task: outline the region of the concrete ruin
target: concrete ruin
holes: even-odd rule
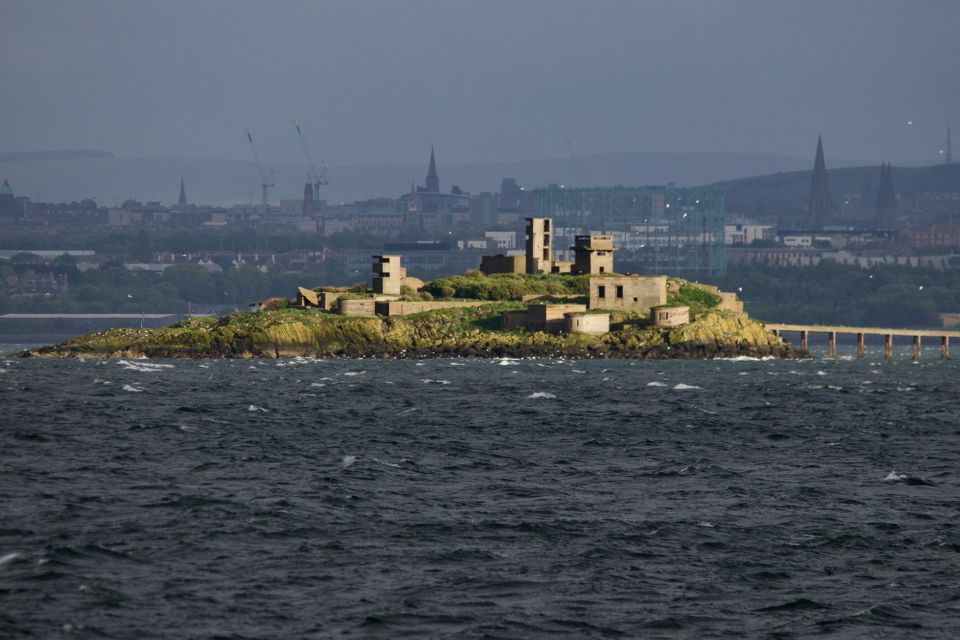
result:
[[[599,276],[590,278],[590,292],[589,305],[590,309],[601,309],[620,310],[645,315],[649,313],[652,307],[664,305],[667,301],[667,276],[624,275],[626,276]]]
[[[661,327],[675,327],[690,323],[690,314],[688,306],[661,306],[659,307],[653,307],[650,312],[651,322],[654,326]]]
[[[344,288],[333,291],[316,291],[302,287],[298,287],[297,294],[291,306],[302,308],[318,308],[327,311],[332,311],[336,309],[338,298],[348,291]]]
[[[602,234],[576,235],[573,249],[575,257],[572,273],[577,274],[614,274],[614,241],[611,235]]]
[[[551,274],[552,260],[552,218],[527,218],[525,254],[526,260],[526,274]]]
[[[385,300],[375,301],[375,312],[377,316],[391,317],[408,315],[449,308],[475,308],[492,303],[488,300],[453,300],[419,301]]]
[[[584,313],[588,310],[586,305],[573,303],[553,304],[529,304],[526,310],[508,311],[502,313],[501,320],[501,327],[506,330],[524,328],[554,333],[558,333],[564,330],[564,315],[570,313]]]
[[[482,256],[481,260],[480,271],[486,275],[499,274],[521,274],[526,273],[526,262],[527,260],[525,256],[517,256],[499,254],[491,256]]]
[[[353,316],[376,317],[376,299],[367,297],[369,298],[340,298],[338,301],[338,312],[343,315]]]
[[[610,332],[610,314],[606,313],[594,313],[577,312],[564,314],[564,323],[563,328],[564,332],[574,334],[602,335]]]
[[[406,276],[406,270],[400,266],[401,255],[373,255],[373,274],[372,289],[375,294],[395,295],[399,296]]]

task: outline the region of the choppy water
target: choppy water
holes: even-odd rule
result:
[[[960,626],[959,366],[955,361],[885,362],[875,352],[865,360],[676,362],[530,361],[15,361],[0,358],[0,509],[0,637],[133,638],[453,637],[478,638],[842,637],[954,638]]]

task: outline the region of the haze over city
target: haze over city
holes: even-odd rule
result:
[[[12,0],[4,3],[0,105],[0,151],[102,149],[127,157],[251,159],[243,129],[252,130],[264,159],[272,163],[303,163],[290,121],[300,119],[318,160],[334,166],[387,163],[420,164],[433,143],[445,164],[566,157],[568,137],[579,154],[646,151],[753,152],[809,159],[817,133],[822,133],[834,160],[935,162],[948,124],[960,122],[960,87],[953,68],[960,55],[960,4],[949,2],[570,2],[273,2],[60,2]]]

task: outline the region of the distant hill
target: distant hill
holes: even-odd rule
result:
[[[182,175],[190,203],[225,205],[260,200],[259,177],[254,162],[208,159],[168,158],[126,158],[100,151],[65,151],[57,152],[21,152],[0,154],[0,179],[9,179],[15,193],[44,201],[69,201],[92,197],[104,206],[130,199],[175,203]],[[437,154],[441,186],[447,192],[453,184],[473,193],[498,191],[502,177],[513,177],[528,188],[544,186],[552,182],[570,185],[652,185],[673,182],[679,185],[694,185],[780,171],[795,171],[810,166],[810,159],[755,153],[691,153],[647,152],[579,156],[580,178],[570,157],[523,161],[456,164],[444,164],[442,154]],[[330,183],[319,196],[333,203],[377,197],[395,197],[409,190],[411,181],[423,184],[428,156],[425,150],[423,163],[414,165],[387,164],[331,167],[328,173]],[[307,170],[304,164],[272,164],[276,186],[271,192],[271,201],[301,198]]]
[[[96,150],[54,150],[50,151],[34,151],[0,152],[0,162],[28,162],[50,160],[100,159],[105,158],[114,158],[114,154],[108,151]]]
[[[728,213],[739,214],[759,219],[791,218],[806,215],[807,204],[812,176],[811,170],[778,173],[711,183],[707,187],[724,189],[726,193],[726,209]],[[901,195],[910,196],[925,192],[960,192],[960,163],[914,167],[893,167],[895,191]],[[876,165],[828,169],[828,182],[835,204],[846,194],[863,194],[867,203],[872,205],[876,201],[879,184],[880,167]]]

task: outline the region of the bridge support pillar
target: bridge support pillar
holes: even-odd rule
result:
[[[893,354],[893,334],[885,334],[885,357],[892,358]]]
[[[836,358],[836,332],[833,331],[829,332],[828,349],[828,357],[832,358]]]
[[[809,350],[809,332],[805,330],[800,332],[800,340],[801,348],[804,352]]]
[[[922,345],[921,340],[921,336],[915,335],[913,338],[913,360],[920,360],[921,356]]]
[[[941,336],[941,342],[940,355],[941,359],[949,359],[949,336]]]
[[[857,334],[857,358],[864,358],[865,352],[865,334],[861,332]]]

